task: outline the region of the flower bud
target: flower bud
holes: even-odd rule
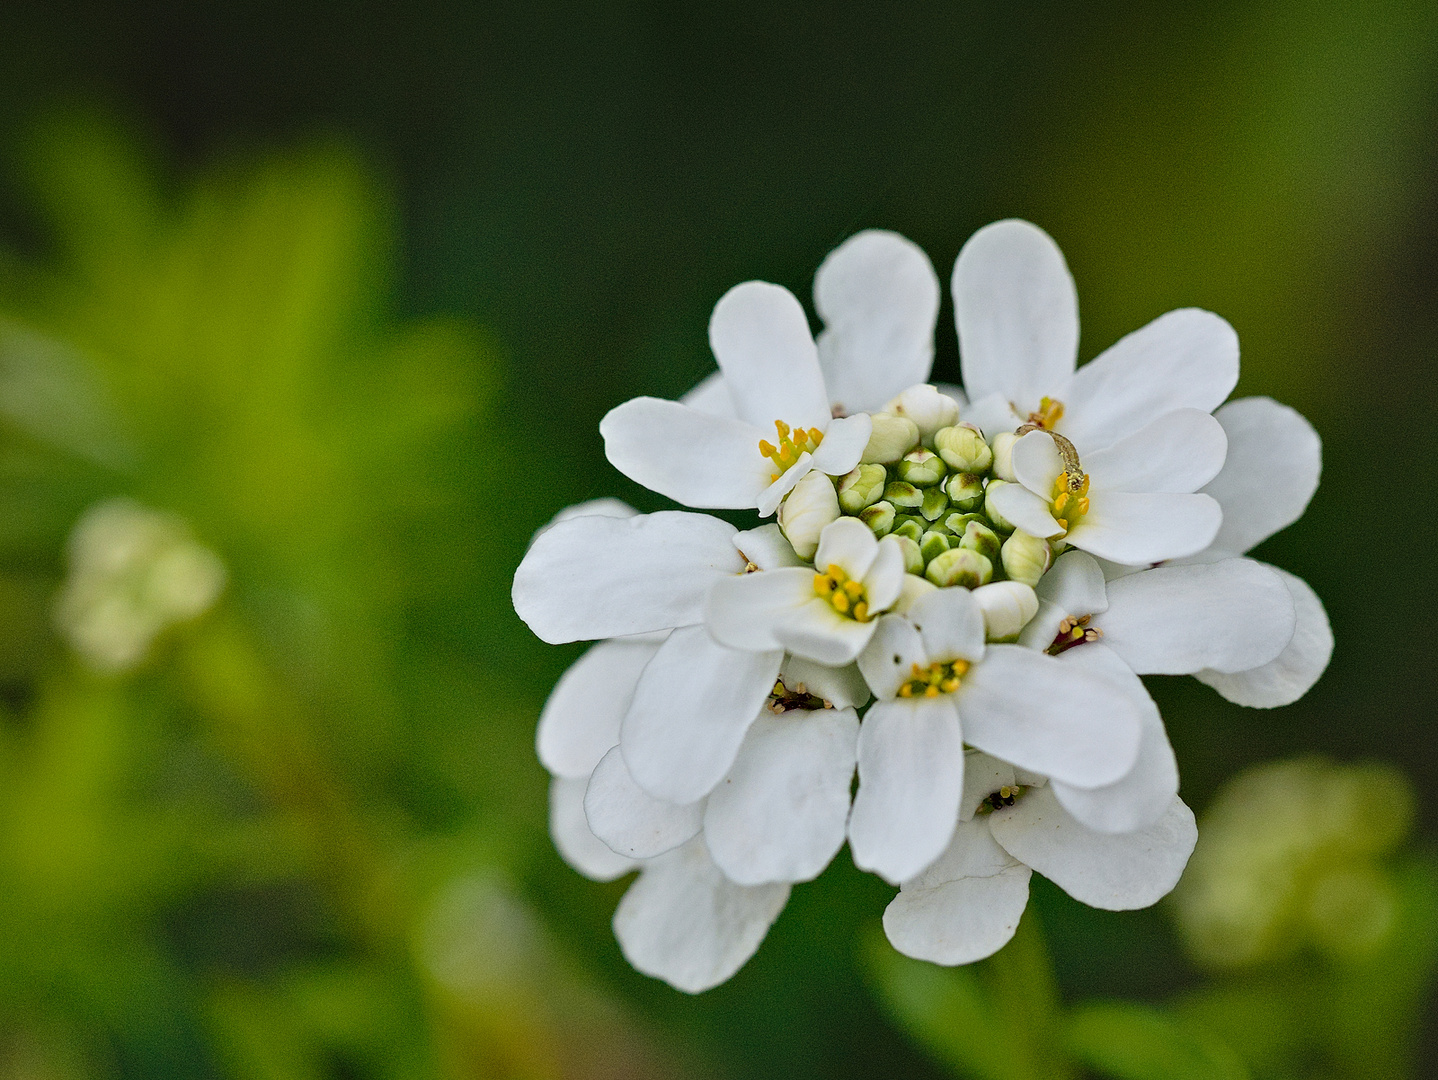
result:
[[[940,483],[948,471],[939,456],[922,448],[918,448],[905,455],[898,464],[896,470],[900,479],[920,488],[928,488]]]
[[[919,544],[907,536],[897,536],[893,539],[900,547],[904,555],[905,569],[907,574],[914,575],[922,574],[925,566],[925,562]]]
[[[861,464],[841,479],[838,488],[838,501],[841,508],[846,514],[855,515],[861,510],[877,502],[882,496],[888,473],[882,465],[872,464]]]
[[[923,441],[928,445],[937,431],[956,422],[959,414],[959,406],[953,399],[939,392],[932,384],[918,384],[907,389],[884,407],[886,412],[912,420],[916,425]]]
[[[1038,600],[1033,588],[1026,584],[1011,580],[991,583],[974,590],[973,594],[983,613],[987,638],[992,641],[1013,641],[1038,611]]]
[[[1001,554],[1002,564],[1009,579],[1034,587],[1052,563],[1052,550],[1047,541],[1016,530],[1002,545]]]
[[[985,497],[982,512],[994,529],[1004,532],[1012,532],[1015,527],[995,509],[993,496],[1003,487],[1006,482],[1001,480],[990,480],[985,489]]]
[[[923,564],[926,565],[939,555],[950,549],[950,537],[936,532],[930,531],[924,533],[918,545]]]
[[[911,484],[901,481],[893,481],[886,486],[883,497],[897,508],[915,510],[923,504],[923,492]]]
[[[999,556],[1001,544],[999,536],[989,527],[979,521],[969,520],[966,525],[955,546],[961,547],[976,551],[992,561]]]
[[[939,554],[928,565],[924,574],[929,580],[940,587],[961,586],[972,589],[988,583],[992,576],[992,564],[989,559],[974,551],[962,548],[953,548]]]
[[[865,463],[893,464],[897,462],[910,450],[920,443],[919,427],[911,419],[889,413],[879,412],[871,415],[872,429],[870,439],[860,460]]]
[[[910,516],[904,516],[897,519],[893,527],[893,534],[899,536],[906,536],[917,543],[922,537],[925,530],[921,519]]]
[[[944,428],[937,432],[934,438],[935,449],[946,464],[956,472],[983,475],[993,463],[993,452],[978,429],[968,423]]]
[[[934,591],[938,587],[925,578],[912,573],[906,573],[901,584],[899,597],[889,611],[896,614],[906,614],[917,602],[923,596]]]
[[[1013,470],[1012,459],[1012,451],[1017,438],[1013,432],[1002,432],[995,436],[992,442],[992,469],[995,476],[1002,480],[1009,482],[1016,482],[1016,476]]]
[[[972,473],[957,473],[950,476],[944,485],[944,490],[953,504],[961,510],[966,512],[975,510],[982,504],[984,496],[984,487],[980,477]]]
[[[869,527],[876,537],[882,537],[890,533],[895,523],[895,508],[888,502],[881,501],[865,508],[858,514],[859,518]]]
[[[840,508],[832,480],[822,472],[814,469],[804,476],[779,506],[778,523],[798,556],[811,560],[817,549],[820,534],[824,528],[840,516]]]
[[[935,487],[925,491],[920,510],[921,515],[929,522],[937,521],[949,510],[949,500],[940,487]]]

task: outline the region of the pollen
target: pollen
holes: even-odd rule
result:
[[[813,711],[833,708],[833,703],[811,692],[805,684],[800,682],[791,687],[780,678],[774,685],[767,699],[765,708],[770,712],[778,715],[797,710]]]
[[[1024,792],[1025,788],[1019,785],[1004,785],[985,798],[978,808],[978,813],[985,814],[1001,809],[1012,806]]]
[[[1062,471],[1055,481],[1053,490],[1052,509],[1058,523],[1066,532],[1089,511],[1089,500],[1087,496],[1090,484],[1089,476],[1075,469]]]
[[[953,693],[960,688],[962,677],[969,671],[970,663],[961,659],[946,663],[935,662],[925,668],[916,663],[912,665],[911,677],[900,686],[896,696],[902,698],[924,697],[933,699],[943,693]]]
[[[771,460],[776,470],[771,475],[771,480],[778,480],[781,475],[796,463],[802,454],[815,452],[822,440],[823,432],[816,428],[794,429],[782,421],[776,419],[775,424],[778,442],[777,446],[766,440],[760,440],[759,449],[762,456]]]
[[[1065,617],[1059,624],[1058,631],[1052,643],[1044,650],[1051,655],[1058,655],[1081,644],[1095,642],[1103,636],[1101,629],[1089,626],[1092,615],[1070,616]]]
[[[1062,402],[1044,396],[1040,402],[1039,409],[1028,416],[1027,422],[1042,430],[1051,431],[1064,415],[1064,406]]]
[[[831,563],[824,572],[814,574],[813,587],[816,595],[826,600],[835,611],[858,622],[867,622],[871,618],[865,589],[862,582],[850,578],[840,566]]]

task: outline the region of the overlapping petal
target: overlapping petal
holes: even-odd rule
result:
[[[589,778],[554,777],[551,782],[549,798],[549,832],[556,849],[569,866],[589,879],[602,882],[614,880],[637,867],[637,861],[617,853],[593,834],[588,824],[584,809],[584,800]]]
[[[1179,409],[1164,415],[1101,450],[1085,454],[1082,463],[1094,486],[1104,491],[1192,493],[1217,476],[1225,460],[1227,441],[1222,424],[1208,413],[1194,409]]]
[[[702,803],[679,805],[655,799],[635,783],[624,763],[619,747],[615,746],[601,760],[590,778],[584,801],[585,815],[592,833],[616,852],[632,859],[646,859],[669,851],[697,835],[702,825],[704,807]]]
[[[803,307],[787,288],[752,280],[731,288],[716,304],[709,324],[709,339],[738,417],[755,428],[771,431],[776,419],[796,428],[826,428],[832,415],[816,348]]]
[[[641,674],[663,641],[662,635],[635,639],[616,639],[595,644],[561,676],[541,712],[536,735],[537,752],[542,765],[554,775],[572,778],[588,777],[605,753],[618,743],[621,722],[630,705]]]
[[[1126,565],[1150,564],[1191,555],[1208,547],[1217,533],[1222,516],[1218,503],[1209,496],[1199,493],[1137,493],[1106,491],[1091,491],[1089,513],[1064,537],[1068,543],[1099,558]]]

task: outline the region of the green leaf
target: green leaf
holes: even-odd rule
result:
[[[1073,1011],[1068,1022],[1067,1041],[1075,1056],[1089,1067],[1116,1080],[1245,1080],[1249,1073],[1237,1056],[1222,1042],[1198,1028],[1182,1024],[1163,1012],[1131,1002],[1097,1002],[1079,1006]]]

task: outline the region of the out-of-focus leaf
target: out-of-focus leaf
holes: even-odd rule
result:
[[[1249,1074],[1239,1057],[1217,1039],[1190,1025],[1184,1025],[1160,1011],[1130,1002],[1095,1002],[1079,1006],[1070,1015],[1067,1026],[1067,1041],[1075,1056],[1087,1066],[1115,1080],[1247,1080]]]

